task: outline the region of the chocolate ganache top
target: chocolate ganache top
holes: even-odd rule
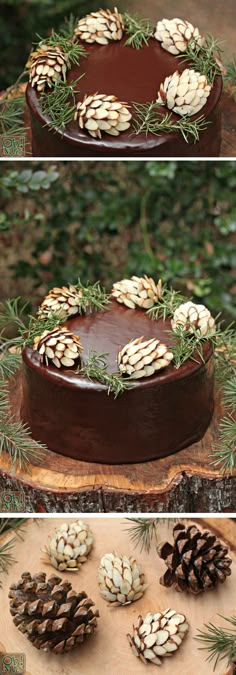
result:
[[[173,341],[173,337],[169,331],[171,331],[171,323],[169,318],[165,322],[161,319],[153,320],[141,309],[130,309],[112,300],[107,310],[71,318],[65,322],[66,327],[73,333],[80,336],[83,348],[82,357],[82,362],[87,360],[89,351],[96,351],[97,354],[106,353],[107,369],[110,374],[118,371],[117,358],[118,350],[132,339],[143,336],[145,340],[154,337],[170,346]],[[91,381],[77,373],[72,369],[58,369],[53,366],[46,367],[41,362],[39,353],[28,347],[24,350],[23,357],[26,364],[39,372],[45,378],[71,387],[88,388],[95,390],[105,390],[106,386],[95,380]],[[192,375],[203,364],[200,358],[195,361],[190,359],[177,369],[171,364],[153,376],[135,380],[134,387],[143,387],[148,386],[150,382],[164,383]],[[209,359],[212,353],[211,341],[203,343],[203,355],[205,363]]]
[[[79,66],[73,65],[67,76],[68,84],[83,75],[77,85],[79,92],[76,96],[77,101],[82,100],[85,94],[92,94],[99,93],[117,96],[120,101],[127,102],[131,107],[132,113],[132,102],[145,103],[156,100],[159,87],[166,77],[172,74],[178,69],[180,73],[186,68],[191,67],[191,63],[184,61],[182,56],[178,57],[174,56],[163,49],[158,41],[151,37],[148,45],[138,50],[130,46],[125,46],[127,35],[118,42],[113,42],[107,45],[89,44],[82,43],[87,53],[86,57],[82,57]],[[176,133],[163,133],[158,136],[151,134],[135,134],[132,128],[123,132],[117,137],[104,133],[101,139],[94,139],[85,131],[79,129],[78,122],[73,121],[68,124],[63,134],[64,140],[72,144],[78,143],[85,155],[92,146],[95,151],[122,153],[130,150],[131,154],[137,152],[145,146],[147,152],[164,143],[169,139],[176,137]],[[211,92],[205,105],[200,112],[190,117],[194,120],[202,115],[207,119],[211,116],[220,98],[222,87],[222,77],[216,76]],[[31,110],[40,123],[46,125],[50,120],[42,114],[39,93],[28,83],[26,95],[28,104]],[[164,115],[168,110],[160,106],[159,110]],[[173,121],[181,118],[177,115],[172,113]],[[59,132],[55,132],[60,136]]]

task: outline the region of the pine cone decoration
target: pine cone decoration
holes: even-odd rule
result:
[[[164,576],[160,578],[160,583],[167,587],[174,586],[175,590],[182,592],[186,591],[197,594],[207,590],[212,589],[219,583],[223,583],[231,573],[230,566],[232,561],[228,556],[228,548],[217,539],[215,535],[207,531],[201,532],[195,525],[187,526],[178,523],[173,530],[174,541],[173,545],[168,542],[160,544],[157,550],[158,554],[165,562],[168,568]]]
[[[68,61],[68,56],[62,50],[60,46],[55,46],[51,47],[44,44],[35,51],[31,53],[28,61],[26,65],[29,70],[29,80],[32,86],[36,88],[39,92],[43,91],[46,87],[51,88],[59,80],[65,80],[66,73],[69,66]]]
[[[131,279],[124,279],[113,284],[112,295],[116,298],[117,302],[125,304],[129,308],[133,309],[137,306],[146,309],[151,308],[162,296],[162,283],[160,279],[156,285],[153,279],[144,275],[143,277],[132,276]]]
[[[24,572],[17,583],[10,586],[9,596],[10,600],[10,610],[14,623],[22,633],[25,633],[30,642],[38,649],[46,651],[51,651],[57,654],[69,651],[77,646],[90,634],[94,633],[97,625],[98,610],[92,611],[93,602],[84,591],[80,592],[73,591],[71,584],[67,580],[63,581],[59,576],[52,576],[47,579],[45,573],[41,572],[32,576],[29,572]]]
[[[49,291],[49,292],[45,297],[39,308],[38,312],[38,316],[42,317],[42,318],[50,316],[51,313],[59,314],[61,318],[64,318],[80,313],[80,303],[82,295],[82,291],[78,291],[72,284],[67,287],[63,286],[62,288],[55,287]]]
[[[212,85],[207,82],[206,76],[201,74],[193,69],[185,69],[181,74],[177,71],[172,75],[168,76],[160,86],[156,102],[160,105],[164,105],[170,110],[182,116],[193,116],[203,108],[211,91]]]
[[[116,41],[121,40],[123,34],[124,26],[122,15],[118,11],[115,6],[113,13],[108,9],[101,9],[97,12],[93,12],[80,19],[75,30],[74,35],[80,39],[88,43],[92,43],[96,42],[100,44],[105,45],[109,43],[109,41]]]
[[[191,301],[181,304],[175,311],[173,317],[172,324],[172,328],[174,332],[178,326],[183,326],[187,330],[191,332],[197,330],[200,335],[204,337],[210,335],[214,333],[215,327],[215,322],[209,310],[205,306],[200,304],[196,304]]]
[[[201,46],[204,40],[201,36],[198,29],[194,27],[190,22],[176,18],[171,20],[165,19],[157,22],[156,31],[154,37],[161,42],[161,46],[167,51],[175,55],[185,52],[187,48],[189,41],[194,40],[196,44]]]
[[[86,129],[92,137],[101,139],[102,135],[102,132],[108,133],[109,135],[118,136],[120,132],[127,130],[130,126],[131,113],[129,112],[127,103],[119,101],[116,96],[112,95],[100,94],[96,93],[93,95],[85,95],[83,101],[77,103],[77,109],[74,117],[75,121],[78,117],[79,128]]]
[[[150,662],[157,665],[162,665],[161,657],[171,656],[180,646],[189,628],[189,626],[185,616],[181,614],[177,614],[174,610],[168,608],[163,612],[158,612],[154,614],[150,612],[143,618],[139,616],[136,623],[133,627],[133,636],[127,635],[129,643],[135,655],[141,659],[144,664]]]
[[[75,571],[80,568],[82,563],[86,562],[93,545],[93,535],[88,525],[81,520],[78,520],[69,524],[62,524],[60,528],[56,530],[55,534],[50,537],[46,551],[48,558],[48,562],[54,567],[60,571]]]
[[[169,351],[167,346],[154,338],[144,341],[143,337],[141,337],[131,341],[120,350],[118,354],[118,366],[122,375],[127,375],[133,379],[137,379],[150,376],[160,369],[168,366],[173,358],[173,353]]]
[[[103,598],[114,605],[122,605],[129,604],[141,598],[148,585],[144,583],[144,574],[141,573],[140,567],[133,557],[120,556],[116,553],[109,553],[104,555],[101,559],[98,571],[98,581],[100,592]]]
[[[57,327],[50,331],[46,330],[39,336],[35,337],[33,347],[34,350],[39,352],[42,358],[43,363],[47,366],[53,364],[58,368],[64,367],[68,368],[73,367],[80,357],[80,353],[82,349],[79,336],[76,336],[67,329],[62,327]]]

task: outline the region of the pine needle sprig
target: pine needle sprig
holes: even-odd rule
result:
[[[153,37],[154,29],[149,20],[140,18],[135,15],[132,15],[126,12],[123,16],[125,31],[128,36],[128,38],[125,43],[125,46],[130,46],[134,48],[139,49],[148,44],[151,37]]]
[[[113,393],[115,398],[122,394],[127,390],[133,387],[134,383],[127,378],[125,380],[119,372],[111,374],[107,372],[107,364],[106,360],[107,354],[103,353],[98,355],[95,351],[90,351],[87,359],[85,363],[83,363],[82,367],[77,370],[79,374],[86,377],[90,380],[94,380],[98,381],[103,384],[107,387],[107,394]]]
[[[13,299],[7,300],[1,303],[0,316],[0,331],[5,331],[11,324],[17,326],[17,328],[21,328],[25,329],[26,328],[24,319],[24,315],[27,311],[28,303],[26,303],[21,307],[21,296]]]
[[[1,415],[0,422],[0,455],[4,451],[9,455],[12,467],[15,471],[17,467],[24,470],[29,470],[29,464],[32,459],[36,459],[40,464],[44,458],[44,453],[47,449],[45,445],[35,441],[30,434],[30,429],[20,421],[16,421],[9,415],[9,411],[6,411],[6,413]]]
[[[229,666],[236,657],[236,617],[234,616],[229,618],[221,616],[222,620],[223,619],[232,625],[231,629],[215,626],[213,623],[205,624],[206,631],[202,631],[198,629],[198,634],[195,639],[204,643],[204,647],[199,647],[199,649],[209,651],[209,655],[207,659],[208,662],[214,661],[213,671],[215,669],[219,662],[225,658],[227,658]]]
[[[13,376],[14,374],[18,369],[21,361],[21,357],[20,354],[16,353],[12,353],[6,350],[1,354],[0,355],[0,381]]]
[[[142,133],[146,134],[150,133],[158,136],[162,133],[180,132],[182,135],[186,143],[196,143],[200,137],[200,133],[206,129],[210,123],[205,118],[203,115],[194,121],[189,119],[186,115],[177,120],[174,120],[171,113],[162,114],[159,110],[160,106],[156,101],[151,101],[153,102],[142,104],[134,102],[132,103],[136,117],[133,117],[132,123],[136,135]]]
[[[189,298],[187,298],[178,291],[172,290],[174,289],[169,289],[165,286],[163,286],[162,294],[161,297],[155,305],[149,309],[146,312],[151,319],[156,320],[161,318],[165,321],[168,316],[173,317],[174,312],[182,303],[186,302]]]
[[[87,53],[83,46],[79,44],[72,41],[71,38],[64,34],[64,32],[58,33],[53,30],[51,34],[48,38],[43,38],[39,36],[39,41],[34,48],[40,48],[45,45],[45,46],[52,47],[59,46],[63,52],[67,55],[68,63],[68,68],[70,68],[72,63],[78,65],[79,65],[81,57],[85,57]]]
[[[141,552],[144,550],[149,552],[153,541],[157,544],[158,540],[157,530],[160,523],[160,518],[127,518],[128,524],[125,526],[128,527],[128,532],[131,539],[133,543],[135,548],[139,547]]]
[[[109,296],[101,286],[99,282],[92,284],[87,283],[87,285],[82,284],[79,278],[78,281],[75,285],[76,291],[81,292],[80,305],[80,312],[85,313],[88,311],[101,311],[107,308],[107,306],[110,302]]]
[[[235,324],[232,324],[220,333],[216,338],[215,349],[216,378],[223,395],[223,402],[226,413],[222,419],[219,428],[219,442],[215,444],[214,451],[209,455],[212,459],[211,464],[216,467],[220,467],[222,474],[228,472],[232,473],[236,466],[236,339]]]
[[[207,34],[204,41],[203,45],[199,45],[195,39],[189,40],[186,50],[182,55],[182,61],[191,61],[191,66],[194,66],[195,70],[199,71],[201,74],[206,76],[207,80],[210,84],[213,84],[214,80],[217,75],[221,75],[221,68],[218,61],[221,58],[222,50],[220,46],[223,43],[215,39],[212,34]]]
[[[68,40],[73,40],[74,36],[75,28],[77,27],[78,21],[78,17],[75,17],[72,13],[67,17],[65,18],[64,22],[61,27],[60,25],[60,30],[59,34]]]
[[[0,517],[0,536],[6,533],[6,532],[13,531],[18,535],[20,536],[20,534],[19,534],[22,530],[22,528],[26,522],[27,519],[23,517],[23,518],[2,517],[1,519]],[[19,532],[18,530],[19,527]]]
[[[8,573],[8,571],[12,564],[16,562],[16,561],[12,552],[15,542],[15,538],[13,538],[8,542],[4,544],[0,545],[0,573]],[[0,588],[2,586],[1,582],[0,584]]]
[[[47,123],[53,131],[57,130],[62,133],[67,125],[73,120],[76,109],[76,94],[80,93],[77,87],[78,82],[84,75],[83,73],[80,77],[68,84],[67,81],[58,80],[52,90],[48,92],[42,92],[40,98],[41,105],[43,114],[48,118]]]
[[[228,82],[233,85],[236,85],[236,54],[234,54],[232,59],[233,60],[225,64],[226,72],[226,74],[224,75],[224,79],[227,83]]]
[[[26,130],[24,127],[23,116],[25,103],[25,99],[23,95],[13,97],[7,96],[0,99],[0,136],[10,132],[21,133]]]

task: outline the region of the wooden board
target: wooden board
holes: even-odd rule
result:
[[[136,558],[142,565],[149,587],[142,598],[129,606],[113,608],[104,601],[99,594],[96,578],[98,564],[102,555],[115,549],[119,552],[130,555],[134,552],[132,543],[126,529],[127,522],[123,519],[103,517],[98,519],[90,518],[89,522],[94,534],[94,547],[88,560],[77,573],[70,573],[69,578],[75,590],[84,590],[91,596],[100,612],[96,636],[89,637],[86,643],[70,654],[58,656],[37,651],[18,630],[14,625],[9,610],[8,590],[11,583],[17,581],[23,571],[35,572],[42,570],[51,575],[55,569],[40,562],[41,550],[47,541],[48,534],[62,521],[58,519],[29,519],[25,527],[24,540],[18,539],[14,551],[17,562],[11,567],[8,576],[4,575],[4,583],[0,593],[1,604],[0,635],[1,648],[7,652],[25,653],[27,675],[60,675],[117,675],[142,675],[156,673],[155,665],[146,666],[134,656],[127,641],[126,634],[132,630],[132,625],[138,615],[161,610],[169,606],[179,611],[185,613],[190,623],[190,631],[182,645],[174,657],[164,659],[161,672],[165,675],[199,675],[209,675],[214,669],[205,661],[207,653],[199,650],[199,643],[194,640],[198,628],[203,629],[204,623],[213,622],[219,625],[220,621],[218,614],[229,616],[235,614],[236,600],[236,559],[235,550],[230,554],[233,559],[232,576],[216,590],[197,596],[186,594],[180,594],[173,590],[163,588],[159,583],[159,578],[166,567],[156,554],[154,544],[149,553],[136,551]],[[172,539],[171,535],[172,529],[170,520],[169,527],[166,522],[159,525],[159,540]],[[223,662],[216,670],[214,675],[222,675],[227,665]],[[61,573],[62,578],[68,578],[69,573]]]
[[[232,97],[225,92],[224,91],[221,99],[222,121],[222,138],[220,154],[221,157],[236,157],[236,103]],[[32,140],[31,136],[30,115],[26,106],[24,116],[24,123],[27,128],[27,140],[26,149],[27,157],[33,156],[31,146]]]
[[[138,464],[122,465],[111,465],[83,462],[57,455],[51,451],[47,451],[42,465],[35,461],[30,466],[30,474],[23,471],[12,472],[8,457],[3,454],[0,459],[0,490],[23,490],[25,498],[25,512],[74,512],[78,511],[97,512],[126,511],[135,512],[201,512],[236,511],[236,470],[232,476],[222,476],[218,470],[210,465],[210,455],[219,437],[219,423],[224,411],[217,400],[212,422],[203,439],[199,442],[177,453],[165,458]],[[11,383],[11,405],[13,413],[18,420],[21,397],[21,376],[20,371]]]

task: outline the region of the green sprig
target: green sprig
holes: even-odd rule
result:
[[[43,114],[48,118],[47,123],[54,132],[56,128],[59,132],[63,133],[67,125],[72,121],[73,121],[76,109],[76,94],[80,93],[77,87],[78,81],[83,77],[83,73],[77,80],[73,81],[69,84],[67,81],[59,80],[56,82],[54,88],[49,92],[42,92],[40,99]]]
[[[70,36],[65,35],[65,33],[57,33],[53,30],[51,34],[48,38],[43,38],[39,36],[39,41],[36,45],[36,49],[41,47],[45,45],[51,47],[59,46],[63,52],[67,55],[68,68],[70,68],[72,63],[79,65],[80,58],[86,56],[86,51],[83,46],[79,44],[72,41]]]
[[[142,104],[134,102],[132,104],[135,112],[135,116],[132,121],[133,127],[136,134],[144,133],[146,134],[151,133],[158,136],[162,133],[180,132],[182,135],[186,143],[190,142],[195,143],[199,141],[200,133],[206,129],[210,123],[205,118],[203,115],[194,121],[189,119],[186,115],[177,120],[174,120],[171,113],[163,114],[159,112],[159,104],[153,100],[151,103]]]
[[[223,43],[215,39],[213,35],[207,33],[203,45],[198,44],[197,39],[191,39],[188,43],[186,50],[182,55],[182,61],[191,61],[191,66],[192,66],[203,75],[205,75],[207,80],[210,84],[213,84],[215,77],[221,74],[221,68],[216,59],[220,59],[222,52],[220,45]]]
[[[224,80],[228,83],[233,85],[234,87],[236,84],[236,54],[234,55],[233,56],[232,61],[227,63],[225,67],[226,67],[226,73],[224,76]]]
[[[198,648],[200,649],[209,651],[209,655],[207,659],[208,662],[214,661],[214,671],[218,663],[226,657],[228,661],[228,665],[230,665],[236,657],[236,617],[234,616],[229,618],[221,616],[221,618],[228,622],[233,628],[219,627],[214,625],[213,623],[205,624],[206,631],[198,630],[198,634],[195,639],[204,643],[204,646]]]
[[[79,279],[75,287],[78,292],[81,293],[80,302],[80,312],[85,313],[88,311],[101,311],[105,309],[110,302],[109,296],[101,286],[99,282],[94,283],[93,285],[89,284],[85,285]]]
[[[154,29],[148,19],[141,19],[135,15],[132,15],[128,13],[124,13],[123,16],[125,31],[128,36],[128,38],[125,43],[125,46],[130,46],[134,48],[139,49],[148,44],[150,39],[153,35]]]
[[[161,524],[173,525],[173,523],[177,522],[177,518],[171,518],[171,522],[169,518],[127,518],[128,523],[127,525],[128,529],[128,533],[135,547],[139,547],[141,552],[145,550],[149,553],[153,543],[156,545],[158,542],[158,529]]]
[[[90,351],[87,359],[85,363],[77,371],[80,375],[84,375],[90,380],[96,380],[100,382],[106,386],[108,395],[113,392],[115,398],[122,394],[127,390],[133,387],[134,383],[127,378],[125,380],[119,372],[111,374],[107,372],[107,364],[106,360],[107,354],[103,353],[98,355],[95,351]]]
[[[168,316],[173,317],[174,312],[182,303],[187,301],[188,299],[178,291],[172,289],[168,289],[165,285],[163,287],[161,296],[157,302],[154,306],[147,310],[147,313],[150,318],[154,320],[161,318],[165,321]]]

